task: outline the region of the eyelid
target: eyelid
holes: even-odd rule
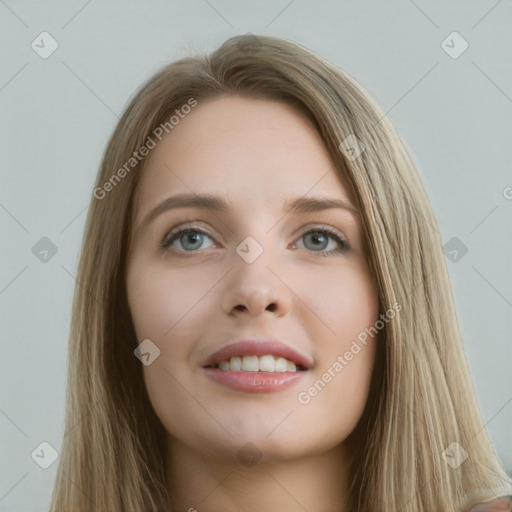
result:
[[[333,234],[335,234],[347,242],[346,237],[342,231],[335,227],[329,224],[323,223],[311,223],[299,229],[299,233],[303,235],[309,231],[318,229],[319,231],[324,230],[328,231]]]

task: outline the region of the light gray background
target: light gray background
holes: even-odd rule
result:
[[[512,199],[511,149],[512,131],[511,37],[512,1],[430,1],[259,1],[209,0],[153,2],[81,0],[55,2],[0,0],[0,83],[2,187],[0,197],[0,217],[3,243],[0,282],[1,331],[0,388],[0,511],[46,511],[58,462],[43,470],[31,459],[31,453],[44,440],[60,451],[64,427],[65,372],[70,311],[78,253],[88,204],[104,147],[118,117],[136,88],[161,66],[192,51],[210,51],[230,36],[249,32],[281,36],[302,43],[344,68],[380,103],[409,146],[417,162],[439,220],[444,243],[456,236],[469,250],[456,264],[448,260],[468,357],[487,427],[508,472],[512,474],[512,328]],[[42,59],[30,46],[42,31],[48,31],[60,46],[48,59]],[[455,30],[469,43],[469,48],[455,60],[446,53],[440,43]],[[57,254],[43,264],[32,252],[32,247],[45,235],[59,248]]]

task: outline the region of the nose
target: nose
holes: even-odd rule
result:
[[[223,291],[222,308],[227,314],[233,316],[247,314],[252,317],[257,317],[267,311],[278,317],[286,315],[290,310],[293,292],[286,286],[286,280],[275,270],[268,267],[263,253],[255,262],[248,263],[241,258],[235,262],[235,267],[226,283]]]

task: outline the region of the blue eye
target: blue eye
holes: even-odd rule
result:
[[[308,242],[311,242],[310,249],[320,256],[325,256],[342,253],[348,251],[350,248],[346,240],[339,235],[334,229],[327,227],[320,228],[316,228],[306,231],[301,238]],[[333,240],[335,249],[325,250],[329,246],[329,239]],[[320,253],[317,249],[320,249]]]
[[[205,236],[211,238],[203,230],[192,227],[185,228],[170,232],[169,234],[165,236],[161,244],[164,249],[172,245],[178,239],[184,250],[188,252],[194,251],[199,248],[200,248]]]
[[[307,250],[321,256],[325,256],[342,253],[348,251],[350,247],[345,239],[340,236],[335,229],[324,226],[325,227],[311,229],[302,234],[299,240],[304,239],[303,244]],[[170,248],[178,252],[198,252],[197,250],[212,247],[212,245],[205,247],[203,245],[205,239],[213,240],[211,236],[203,230],[197,227],[190,226],[184,228],[173,230],[166,235],[160,244],[163,249]],[[178,240],[181,248],[174,246]],[[331,245],[335,246],[326,252],[325,250]],[[295,243],[292,248],[298,248]]]

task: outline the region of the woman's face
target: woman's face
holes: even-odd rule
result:
[[[319,454],[336,447],[353,431],[366,403],[374,363],[376,338],[360,336],[378,320],[377,291],[367,268],[361,224],[323,146],[309,122],[289,106],[276,102],[229,97],[200,103],[152,150],[139,186],[135,210],[133,240],[128,259],[127,293],[137,338],[141,346],[145,384],[153,407],[169,435],[170,441],[214,458],[239,459],[251,449],[256,457],[275,460]],[[212,359],[214,353],[239,340],[254,340]],[[311,199],[338,201],[348,207],[323,207]],[[185,206],[171,200],[184,194],[198,204]],[[198,203],[204,194],[218,199],[205,206]],[[300,363],[308,369],[294,371],[292,363]],[[175,234],[178,228],[194,228],[189,233]],[[282,343],[283,347],[262,344],[266,340]],[[272,367],[287,371],[270,373]]]

